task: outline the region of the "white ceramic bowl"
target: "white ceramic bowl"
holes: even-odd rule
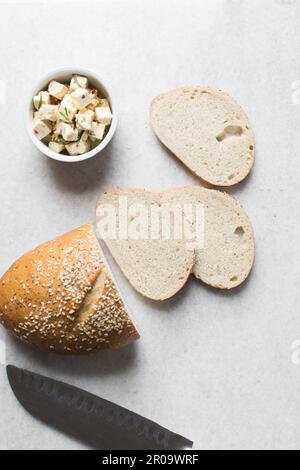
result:
[[[38,81],[32,90],[28,100],[26,115],[26,125],[28,133],[33,143],[42,153],[48,157],[58,161],[71,163],[78,162],[89,159],[100,153],[110,142],[116,130],[118,119],[117,110],[108,86],[106,84],[97,73],[91,70],[75,66],[73,66],[59,68],[48,73],[38,80]],[[82,155],[76,156],[70,156],[57,153],[53,151],[45,144],[36,137],[33,131],[33,114],[34,110],[32,98],[39,92],[47,89],[51,80],[56,80],[63,83],[69,83],[73,74],[76,74],[86,76],[89,80],[89,86],[99,90],[103,97],[107,98],[110,104],[112,110],[113,116],[112,122],[108,133],[102,142],[96,147],[90,151]]]

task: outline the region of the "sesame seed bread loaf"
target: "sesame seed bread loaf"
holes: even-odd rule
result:
[[[172,90],[155,98],[151,104],[150,115],[151,123],[154,131],[163,144],[174,154],[194,173],[203,180],[215,186],[230,186],[240,182],[248,175],[252,168],[254,160],[254,137],[248,117],[240,106],[228,95],[219,90],[211,88],[194,88],[190,87]]]
[[[85,225],[40,246],[19,259],[0,280],[0,322],[21,339],[51,351],[68,354],[88,354],[103,350],[118,348],[138,339],[139,335],[127,312],[123,301],[106,267],[98,242],[90,225]]]
[[[250,273],[254,262],[255,252],[255,246],[254,235],[251,222],[245,211],[234,198],[223,192],[202,188],[198,186],[183,186],[166,191],[167,197],[172,200],[179,201],[183,204],[204,205],[204,247],[196,251],[196,259],[193,271],[194,275],[205,283],[216,288],[225,289],[231,289],[237,287],[244,282]]]
[[[142,206],[146,211],[148,224],[151,210],[163,210],[163,216],[172,220],[171,213],[179,211],[178,207],[169,207],[169,202],[163,193],[154,193],[141,189],[127,189],[115,188],[102,194],[97,203],[97,226],[99,235],[105,242],[118,265],[133,287],[145,297],[154,300],[165,300],[173,296],[183,288],[192,270],[195,259],[194,250],[188,248],[184,240],[176,240],[172,235],[174,226],[170,225],[171,237],[165,237],[161,227],[155,227],[155,222],[147,225],[146,232],[138,240],[133,233],[128,233],[123,237],[120,232],[121,216],[121,204],[126,204],[128,209],[124,226],[124,219],[121,229],[127,224],[131,229],[136,222],[137,226],[140,222],[137,218],[137,213]],[[105,207],[113,208],[117,217],[117,238],[108,237],[104,234],[100,216],[103,212]],[[153,230],[157,232],[153,237]]]

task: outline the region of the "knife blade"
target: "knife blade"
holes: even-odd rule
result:
[[[55,428],[84,442],[93,448],[100,450],[185,450],[192,449],[193,443],[189,440],[164,428],[150,420],[108,401],[73,386],[16,367],[8,364],[7,369],[8,379],[15,396],[25,409],[35,417]]]

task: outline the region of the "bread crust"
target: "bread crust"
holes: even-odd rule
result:
[[[189,170],[203,181],[213,186],[228,187],[237,184],[246,178],[252,170],[254,164],[255,148],[255,141],[253,132],[249,118],[243,109],[229,94],[211,87],[181,87],[183,88],[173,89],[154,98],[150,106],[150,120],[153,130],[157,137]],[[217,98],[223,101],[235,109],[236,114],[239,115],[239,120],[234,123],[241,126],[248,143],[247,150],[243,150],[242,164],[238,167],[236,167],[234,173],[230,176],[230,180],[225,174],[216,176],[215,169],[210,169],[210,163],[209,153],[216,154],[216,148],[212,147],[208,153],[202,147],[208,144],[196,141],[196,145],[189,151],[182,149],[180,142],[176,141],[175,134],[171,128],[172,138],[169,131],[163,130],[163,127],[170,128],[163,118],[163,124],[159,123],[160,112],[159,107],[161,102],[178,99],[178,97],[187,95],[193,97],[198,96],[203,94],[208,94]],[[216,144],[217,134],[211,142],[220,150],[220,145]],[[168,112],[173,113],[173,106],[169,102],[170,106]],[[218,167],[222,164],[222,158],[219,158]],[[223,123],[225,127],[234,122],[227,124]]]
[[[104,350],[115,349],[126,345],[140,337],[134,324],[127,313],[124,303],[107,269],[91,225],[84,225],[62,236],[41,245],[16,261],[0,280],[0,322],[18,337],[25,341],[54,352],[66,354],[89,354]]]

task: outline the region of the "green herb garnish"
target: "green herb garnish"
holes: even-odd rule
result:
[[[78,79],[78,75],[73,75],[74,80],[76,84],[77,84],[80,89],[81,87],[81,86]]]
[[[70,119],[67,108],[63,108],[65,109],[63,111],[59,111],[59,112],[64,118],[65,119],[68,121],[70,121]]]
[[[70,144],[78,142],[78,140],[72,141],[66,141],[62,138],[56,138],[58,139],[54,139],[54,142],[62,145],[66,145],[65,146]]]

